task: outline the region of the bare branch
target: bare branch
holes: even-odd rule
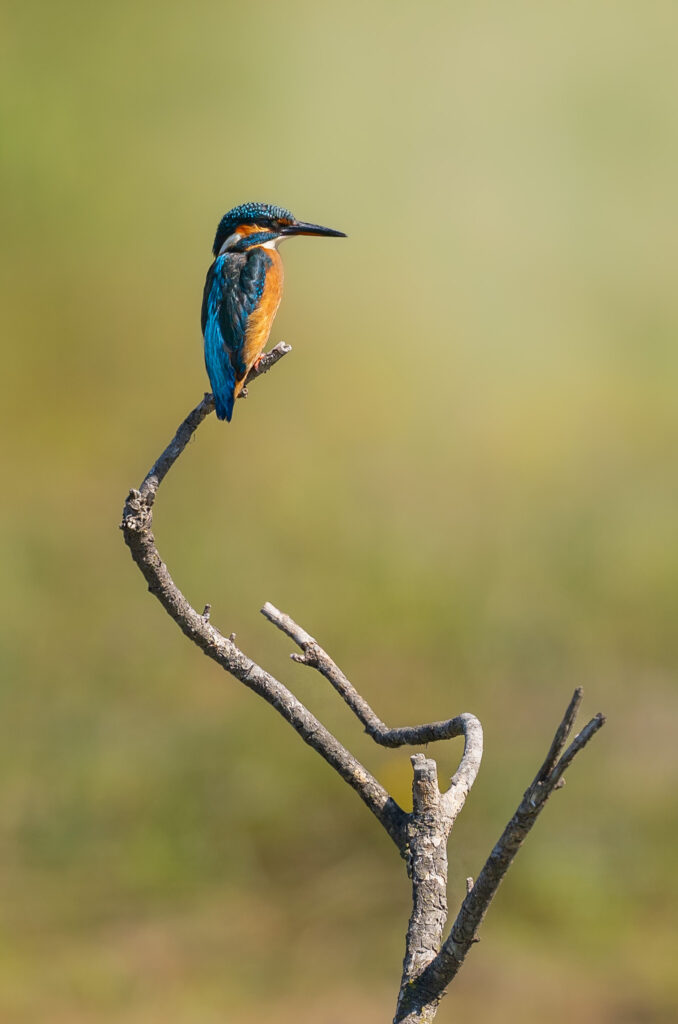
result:
[[[261,610],[263,615],[296,643],[303,651],[303,655],[291,654],[292,660],[317,669],[331,684],[365,727],[365,731],[380,745],[393,748],[405,745],[420,745],[465,735],[468,729],[468,719],[475,716],[463,715],[447,720],[409,727],[389,728],[375,713],[320,644],[288,615],[267,602]]]
[[[446,844],[451,825],[440,812],[441,796],[438,786],[436,762],[419,753],[411,756],[413,771],[413,812],[408,825],[408,843],[410,851],[410,869],[413,885],[413,908],[407,935],[407,949],[403,973],[403,985],[416,978],[433,958],[440,945],[447,916],[447,865]]]
[[[250,384],[256,379],[264,375],[284,356],[292,351],[292,346],[281,341],[268,352],[263,355],[258,363],[254,366],[250,370],[246,380],[246,386]]]
[[[558,762],[551,773],[549,780],[555,790],[564,780],[562,776],[573,760],[576,755],[590,740],[606,721],[605,716],[599,712],[581,731],[575,738]]]
[[[141,485],[139,491],[148,507],[152,505],[159,486],[169,470],[180,455],[201,423],[214,409],[214,399],[210,393],[206,393],[202,401],[189,414],[176,431],[175,436],[148,472]],[[247,383],[266,373],[285,355],[291,351],[291,346],[281,342],[260,359],[259,365],[251,370],[247,378]]]
[[[436,762],[419,753],[411,757],[413,769],[413,810],[408,822],[408,869],[412,882],[412,909],[406,939],[406,949],[399,993],[397,1014],[402,1013],[405,1020],[410,1006],[410,993],[414,984],[439,951],[448,912],[447,895],[447,843],[453,820],[445,813],[438,783]],[[412,1006],[415,1015],[410,1018],[412,1022],[433,1019],[438,1002],[437,998],[426,1008]]]
[[[466,879],[466,896],[446,942],[442,942],[447,913],[447,843],[452,826],[477,776],[482,757],[483,737],[480,721],[470,714],[422,725],[391,729],[381,720],[316,640],[292,619],[267,602],[261,612],[298,645],[302,653],[291,658],[318,670],[340,695],[376,743],[391,748],[464,736],[464,752],[447,791],[440,794],[436,762],[420,753],[413,755],[413,811],[407,815],[362,764],[323,726],[285,686],[236,648],[234,632],[226,637],[211,624],[209,603],[200,615],[176,586],[157,550],[152,530],[153,506],[159,486],[215,403],[209,393],[187,416],[138,489],[131,491],[125,504],[121,528],[132,555],[151,591],[182,630],[206,655],[268,702],[323,759],[356,791],[406,858],[412,883],[413,907],[407,934],[406,950],[395,1021],[399,1024],[430,1024],[446,988],[461,966],[500,883],[551,793],[564,784],[564,772],[605,721],[601,714],[590,721],[565,750],[583,694],[577,688],[559,726],[543,764],[475,881]],[[265,356],[248,377],[248,384],[268,370],[291,349],[282,343]]]
[[[465,899],[449,935],[440,952],[418,979],[412,996],[419,1005],[427,1005],[444,991],[459,970],[472,944],[476,941],[476,933],[503,878],[551,793],[560,786],[563,773],[577,754],[604,724],[604,715],[596,715],[583,729],[559,761],[544,774],[544,767],[553,761],[553,750],[560,752],[572,727],[573,715],[581,700],[581,693],[578,689],[566,710],[544,764],[540,769]]]
[[[152,531],[153,505],[160,484],[200,424],[213,409],[212,396],[206,396],[179,427],[173,439],[148,473],[138,491],[132,489],[124,506],[121,528],[134,560],[147,581],[148,588],[183,631],[202,651],[274,707],[306,742],[318,752],[358,794],[384,827],[402,853],[405,847],[406,815],[381,785],[291,693],[284,685],[252,661],[209,622],[207,607],[202,615],[194,609],[174,582],[156,547]],[[250,375],[253,380],[290,350],[287,346],[278,346],[261,363],[258,373]]]
[[[262,609],[262,614],[301,648],[302,654],[291,654],[292,660],[317,669],[331,684],[365,727],[366,732],[380,745],[393,748],[405,745],[416,746],[463,735],[465,739],[464,752],[458,769],[451,781],[451,786],[443,798],[445,813],[453,820],[460,811],[477,775],[482,758],[483,736],[481,724],[475,716],[465,713],[452,719],[410,727],[390,728],[375,714],[366,700],[362,697],[333,660],[314,638],[288,615],[267,602]]]
[[[553,769],[564,748],[572,729],[583,698],[583,691],[582,687],[577,687],[559,726],[545,760],[536,776],[537,781],[546,779]]]
[[[279,610],[268,601],[261,610],[262,614],[279,629],[294,641],[303,651],[302,655],[294,654],[290,657],[299,663],[315,668],[327,679],[362,723],[368,733],[373,736],[389,730],[372,710],[369,705],[359,694],[334,662],[311,635],[302,628],[288,615]]]
[[[451,785],[443,797],[443,803],[446,813],[454,820],[461,810],[478,774],[483,754],[483,733],[481,723],[474,715],[466,713],[451,721],[459,722],[465,738],[464,751],[457,771],[451,781]]]

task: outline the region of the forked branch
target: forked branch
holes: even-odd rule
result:
[[[447,939],[442,940],[447,917],[447,842],[453,825],[477,776],[482,756],[483,742],[481,723],[468,712],[446,720],[415,726],[388,728],[315,639],[289,617],[267,602],[261,612],[298,645],[301,651],[291,658],[317,670],[328,680],[376,743],[387,747],[414,746],[464,736],[464,750],[458,768],[445,792],[439,792],[436,762],[419,753],[413,755],[413,810],[407,814],[359,761],[329,731],[283,684],[253,661],[209,621],[209,604],[200,615],[177,587],[158,552],[152,531],[153,507],[161,483],[215,403],[208,393],[182,422],[171,442],[152,466],[138,490],[131,490],[125,503],[121,527],[127,544],[151,591],[189,639],[220,666],[268,702],[321,757],[354,789],[391,838],[406,861],[412,882],[413,902],[395,1022],[418,1024],[432,1021],[443,993],[461,965],[500,882],[550,794],[562,785],[564,770],[603,723],[602,715],[592,719],[563,754],[582,695],[577,689],[542,766],[473,885],[468,884],[468,892]],[[248,384],[276,364],[291,349],[282,343],[267,354],[248,378]]]
[[[582,701],[583,691],[579,686],[575,691],[556,733],[546,758],[492,851],[475,882],[471,884],[449,935],[435,957],[403,993],[395,1021],[402,1024],[428,1020],[426,1013],[435,1008],[445,990],[457,973],[471,947],[477,941],[477,932],[497,889],[551,794],[564,784],[563,774],[573,760],[606,721],[602,714],[595,715],[574,739],[568,748],[562,753],[573,727],[577,711]]]

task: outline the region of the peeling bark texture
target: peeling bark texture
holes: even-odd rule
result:
[[[545,762],[526,791],[516,811],[501,835],[475,882],[467,879],[467,894],[448,936],[439,952],[419,975],[407,992],[405,1008],[414,1007],[415,1015],[396,1015],[395,1022],[427,1021],[433,1018],[425,1015],[435,998],[439,998],[456,975],[472,945],[477,941],[477,931],[494,896],[510,865],[551,794],[562,786],[562,775],[577,754],[604,724],[604,715],[598,714],[583,728],[563,754],[562,751],[569,736],[583,695],[582,688],[577,688],[559,726]]]
[[[405,860],[412,885],[412,909],[406,939],[406,948],[394,1024],[431,1024],[442,996],[464,961],[497,888],[551,793],[563,786],[565,769],[604,723],[603,715],[596,715],[565,749],[582,699],[582,690],[577,688],[557,730],[545,760],[476,879],[467,879],[467,894],[447,937],[447,844],[453,826],[479,771],[483,749],[481,722],[470,713],[423,725],[390,728],[381,720],[318,642],[292,619],[269,603],[261,609],[265,617],[297,645],[301,652],[291,654],[292,659],[317,670],[339,694],[375,743],[388,747],[413,746],[464,736],[464,748],[458,768],[444,792],[439,788],[436,762],[420,753],[413,754],[413,810],[407,814],[373,776],[285,686],[235,646],[235,634],[223,635],[210,621],[210,604],[205,604],[202,614],[192,607],[173,580],[159,554],[152,531],[153,508],[160,485],[204,419],[215,409],[212,395],[207,394],[178,427],[174,437],[146,475],[139,489],[130,491],[124,507],[121,528],[128,547],[151,592],[184,633],[205,654],[271,705],[359,796],[386,831]],[[265,373],[291,350],[281,342],[250,372],[247,384]]]

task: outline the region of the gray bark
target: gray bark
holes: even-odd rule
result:
[[[159,554],[152,531],[153,508],[160,485],[204,419],[214,410],[212,395],[207,395],[180,425],[174,437],[146,475],[139,489],[130,491],[124,507],[121,528],[128,547],[151,592],[184,633],[205,654],[271,705],[314,750],[351,786],[390,836],[406,863],[412,886],[412,908],[394,1024],[431,1024],[445,990],[462,965],[500,883],[551,793],[564,784],[563,774],[578,753],[605,722],[602,714],[594,717],[565,750],[583,694],[577,688],[557,730],[545,760],[474,883],[467,880],[467,895],[447,936],[447,845],[452,828],[477,775],[482,757],[483,739],[480,721],[468,712],[443,721],[391,729],[375,713],[317,641],[287,615],[267,602],[261,612],[302,650],[290,657],[320,672],[340,695],[374,741],[386,747],[414,746],[464,736],[464,747],[459,766],[448,787],[440,792],[436,762],[420,753],[413,754],[413,811],[407,814],[371,774],[284,685],[235,646],[235,635],[225,636],[210,621],[208,604],[200,615],[179,590]],[[271,368],[291,349],[282,343],[265,356],[257,370],[250,373],[248,384]]]

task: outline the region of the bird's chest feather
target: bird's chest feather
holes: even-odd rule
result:
[[[245,363],[249,367],[253,364],[267,343],[273,321],[281,300],[283,287],[283,269],[282,260],[277,250],[270,250],[266,252],[270,260],[270,265],[267,270],[265,284],[257,307],[248,318],[245,334],[243,353]]]

